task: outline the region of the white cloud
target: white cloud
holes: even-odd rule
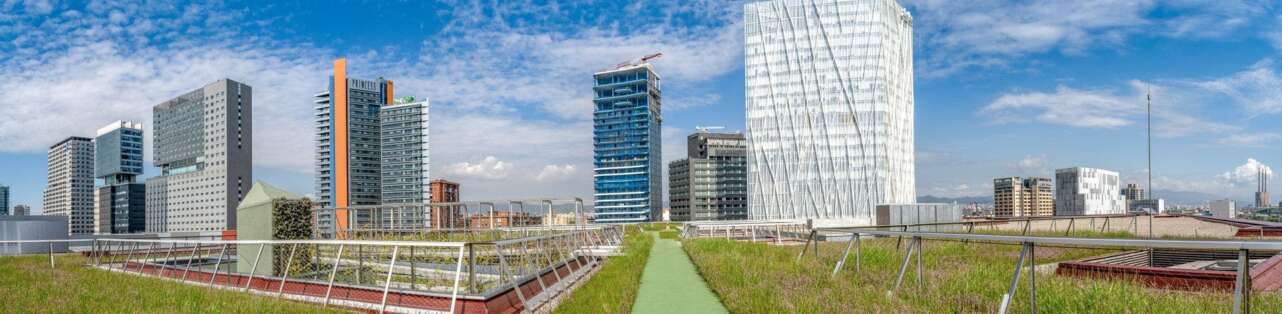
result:
[[[1134,37],[1151,36],[1206,38],[1219,38],[1237,35],[1249,22],[1263,15],[1267,4],[1256,1],[1161,1],[1149,0],[1127,1],[1063,1],[1041,2],[916,0],[908,0],[905,4],[914,11],[915,41],[919,56],[917,68],[925,77],[947,76],[972,68],[1017,67],[1033,63],[1023,58],[1033,55],[1055,52],[1067,55],[1080,55],[1099,47],[1121,48],[1126,41]]]
[[[1273,68],[1274,62],[1269,59],[1265,59],[1245,70],[1226,77],[1200,82],[1193,82],[1194,85],[1208,91],[1222,94],[1227,96],[1251,115],[1274,114],[1282,113],[1282,78]]]
[[[1232,186],[1254,186],[1257,181],[1257,174],[1262,171],[1268,176],[1272,177],[1272,171],[1270,167],[1261,163],[1253,158],[1248,158],[1246,162],[1230,171],[1222,173],[1218,178],[1227,185]]]
[[[535,181],[546,182],[554,182],[566,180],[577,174],[576,166],[567,164],[565,165],[546,165],[535,177]]]
[[[1049,173],[1047,155],[1039,155],[1035,156],[1031,155],[1027,155],[1015,165],[1015,169],[1019,172],[1021,176],[1041,176]]]
[[[1217,140],[1217,143],[1228,145],[1249,146],[1264,146],[1264,145],[1282,141],[1282,134],[1271,132],[1263,132],[1259,133],[1240,133],[1232,134]]]
[[[465,177],[489,179],[502,179],[507,177],[512,167],[510,163],[502,161],[493,156],[487,156],[477,163],[463,162],[452,164],[445,168],[445,172],[450,175]]]

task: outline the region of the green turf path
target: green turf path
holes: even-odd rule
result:
[[[646,314],[652,313],[665,314],[694,313],[728,313],[717,297],[706,284],[677,240],[659,238],[656,232],[650,232],[656,239],[643,273],[638,294],[632,309],[633,313]]]

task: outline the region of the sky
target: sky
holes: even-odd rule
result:
[[[432,104],[431,175],[461,182],[464,200],[494,200],[539,197],[591,196],[591,73],[657,51],[665,56],[652,62],[663,79],[664,163],[681,158],[684,138],[698,126],[723,126],[731,132],[744,129],[742,1],[703,0],[571,1],[275,1],[271,2],[87,1],[0,0],[0,184],[11,186],[13,203],[40,208],[48,147],[69,136],[92,136],[97,128],[118,120],[139,121],[150,127],[152,106],[225,77],[254,87],[254,177],[300,194],[312,193],[312,94],[325,89],[334,58],[348,58],[352,77],[394,79],[397,94],[429,98]],[[947,197],[992,195],[992,179],[1005,176],[1052,176],[1055,168],[1082,166],[1117,170],[1125,183],[1145,183],[1145,94],[1152,93],[1153,185],[1159,193],[1195,192],[1247,201],[1255,188],[1254,173],[1282,160],[1282,7],[1271,1],[901,1],[914,17],[915,122],[917,194]],[[149,165],[146,177],[159,172]]]

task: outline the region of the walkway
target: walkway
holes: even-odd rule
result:
[[[718,298],[709,288],[697,271],[677,240],[659,238],[657,233],[651,232],[656,240],[644,270],[638,295],[633,307],[633,313],[643,314],[720,313],[727,313]]]

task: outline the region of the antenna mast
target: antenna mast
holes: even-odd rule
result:
[[[1152,184],[1152,152],[1151,137],[1152,133],[1151,104],[1151,86],[1147,87],[1146,95],[1147,125],[1147,171],[1149,195],[1148,199],[1152,200],[1156,199],[1154,190]]]

